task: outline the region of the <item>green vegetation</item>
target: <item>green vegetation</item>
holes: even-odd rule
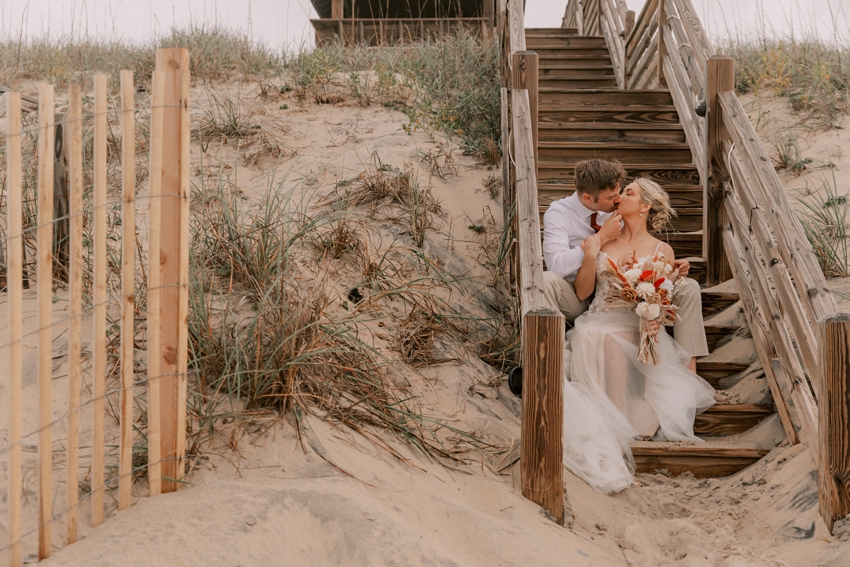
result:
[[[760,38],[747,40],[731,39],[720,42],[717,46],[718,51],[734,57],[736,66],[736,90],[740,93],[752,93],[770,92],[788,99],[792,109],[800,114],[815,128],[827,129],[840,126],[844,114],[850,113],[850,47],[809,38],[801,40]]]

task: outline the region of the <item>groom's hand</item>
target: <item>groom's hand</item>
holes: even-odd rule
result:
[[[602,243],[598,233],[585,238],[580,245],[585,254],[585,259],[593,259],[593,263],[600,251]]]
[[[672,263],[675,271],[676,269],[678,277],[687,277],[689,272],[690,266],[689,262],[686,260],[676,260]]]
[[[600,244],[603,245],[610,241],[615,239],[621,235],[621,223],[622,217],[618,211],[614,211],[612,215],[604,222],[598,233],[597,233],[600,239]]]

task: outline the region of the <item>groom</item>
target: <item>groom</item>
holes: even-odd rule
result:
[[[575,170],[575,193],[569,197],[553,202],[544,215],[543,253],[548,271],[543,273],[543,290],[550,307],[560,309],[570,325],[589,305],[576,297],[573,282],[584,258],[581,242],[597,234],[601,245],[620,237],[622,219],[616,210],[626,173],[619,162],[595,159],[577,163]],[[678,318],[674,326],[674,338],[691,357],[688,368],[696,372],[696,358],[708,355],[702,312],[700,287],[695,280],[685,279],[678,295]],[[683,278],[687,276],[689,269],[688,260],[675,260],[674,267]]]

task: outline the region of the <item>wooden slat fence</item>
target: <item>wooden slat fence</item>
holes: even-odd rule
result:
[[[40,84],[36,123],[22,121],[21,94],[4,91],[6,176],[5,289],[9,336],[0,347],[3,363],[0,390],[7,393],[0,415],[8,415],[8,440],[0,449],[0,459],[5,459],[7,507],[6,537],[0,543],[0,565],[21,566],[25,557],[50,558],[56,545],[78,541],[81,522],[97,527],[112,510],[129,508],[135,497],[178,489],[183,479],[186,421],[189,181],[189,85],[188,52],[180,48],[159,51],[150,104],[149,191],[145,195],[136,179],[136,161],[143,158],[136,133],[138,108],[132,71],[121,71],[119,93],[110,105],[120,117],[120,147],[108,152],[110,101],[106,76],[95,76],[92,109],[84,114],[81,87],[69,86],[67,113],[56,120],[53,86]],[[54,219],[54,153],[58,131],[64,131],[69,214]],[[67,284],[54,273],[54,224],[68,223]],[[36,287],[24,292],[24,252],[35,231]],[[26,181],[33,176],[24,164],[36,169],[37,218],[25,218]],[[37,158],[24,161],[27,139],[36,139]],[[85,151],[83,129],[93,127],[90,151]],[[138,371],[139,354],[147,349],[147,371]],[[165,170],[165,151],[172,151],[173,170]],[[148,491],[140,484],[134,492],[134,479],[147,476]],[[120,183],[110,183],[110,170],[120,170]],[[165,297],[169,292],[177,299],[169,303]],[[137,412],[146,405],[147,416]]]

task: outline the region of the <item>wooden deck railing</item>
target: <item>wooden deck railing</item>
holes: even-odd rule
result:
[[[850,317],[840,313],[811,246],[767,154],[734,91],[734,60],[715,53],[690,0],[648,0],[623,44],[622,56],[616,33],[621,22],[610,0],[569,0],[563,25],[575,25],[585,13],[597,13],[616,68],[624,67],[623,89],[669,88],[704,187],[703,254],[707,264],[707,280],[710,285],[735,277],[746,316],[781,419],[790,442],[806,441],[818,464],[821,514],[831,531],[834,521],[850,513],[850,463],[847,457],[850,441]]]
[[[506,220],[512,220],[517,247],[517,286],[521,306],[523,382],[521,435],[521,479],[523,495],[541,506],[563,525],[565,514],[562,455],[563,415],[563,355],[565,322],[562,313],[547,306],[541,286],[543,271],[537,193],[537,171],[535,153],[537,138],[537,54],[526,51],[522,0],[510,0],[499,18],[508,23],[502,43],[509,81],[502,90],[503,160],[503,179],[513,179],[505,193]],[[503,130],[510,124],[510,132]]]

